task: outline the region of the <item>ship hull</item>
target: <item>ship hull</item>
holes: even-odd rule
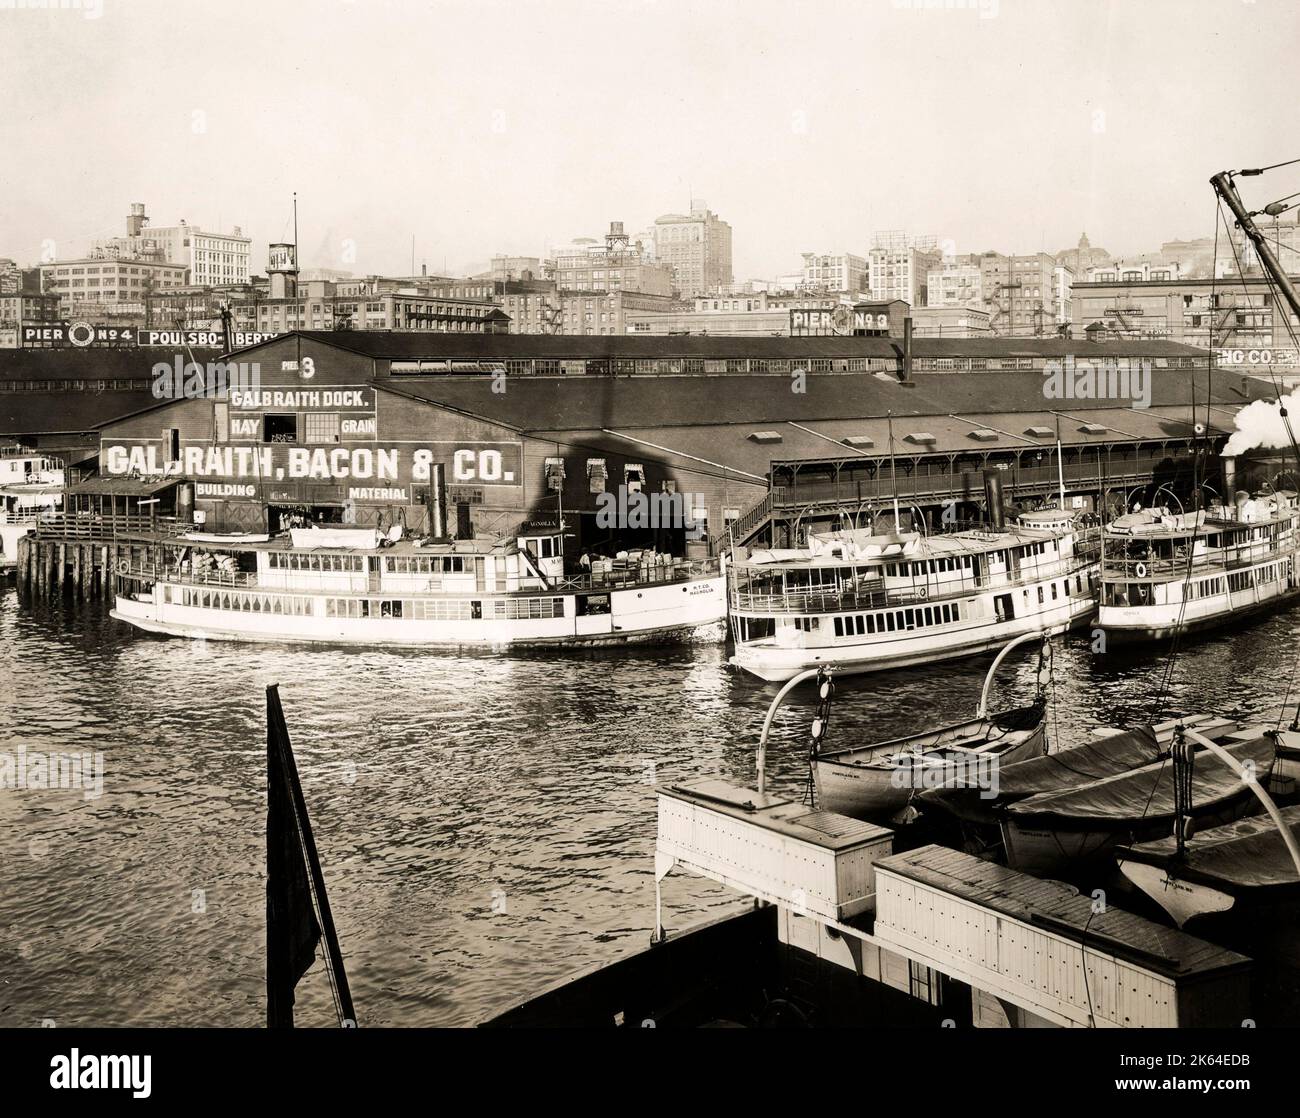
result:
[[[1057,609],[1012,620],[931,633],[912,638],[875,640],[852,645],[792,648],[738,644],[731,661],[735,666],[767,682],[783,682],[806,670],[823,666],[833,667],[838,675],[866,674],[972,657],[998,650],[1014,637],[1037,632],[1058,635],[1086,623],[1096,609],[1092,598],[1071,600]]]
[[[1180,606],[1102,607],[1098,610],[1096,624],[1109,640],[1119,643],[1143,643],[1168,641],[1178,636],[1203,634],[1236,625],[1252,622],[1264,614],[1288,607],[1300,599],[1300,587],[1286,589],[1255,602],[1234,607],[1226,605],[1213,612],[1180,616]]]
[[[194,639],[244,642],[475,649],[546,647],[592,648],[640,643],[721,642],[725,637],[725,579],[720,577],[630,588],[609,592],[607,613],[582,614],[575,594],[548,597],[550,617],[493,617],[495,603],[505,601],[518,611],[529,597],[474,599],[480,616],[455,619],[430,619],[391,615],[394,603],[410,603],[412,599],[380,594],[372,601],[387,605],[390,615],[355,617],[329,616],[325,598],[274,591],[243,590],[220,593],[223,601],[258,602],[259,609],[227,607],[215,609],[182,604],[160,584],[147,593],[118,595],[110,616],[151,634]],[[297,598],[296,611],[260,608],[265,603],[282,604]]]
[[[1154,835],[1137,833],[1132,829],[1113,829],[1081,821],[1077,824],[1046,825],[1040,822],[1024,822],[1008,815],[1000,823],[1007,864],[1010,868],[1036,876],[1069,878],[1081,871],[1094,872],[1100,866],[1113,861],[1117,846],[1130,844],[1169,833],[1169,823],[1159,825]],[[1242,817],[1254,800],[1249,791],[1194,817],[1197,830],[1226,824]]]

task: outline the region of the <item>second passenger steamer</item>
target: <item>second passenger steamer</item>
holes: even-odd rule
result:
[[[808,669],[827,664],[842,674],[897,668],[983,653],[1029,632],[1060,633],[1088,619],[1094,611],[1097,571],[1096,548],[1090,534],[1080,534],[1069,511],[1047,509],[1021,514],[1013,526],[933,535],[860,531],[813,534],[806,548],[758,551],[730,563],[728,581],[736,666],[767,681],[784,681]]]

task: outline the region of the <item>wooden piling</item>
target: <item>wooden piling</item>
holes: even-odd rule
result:
[[[82,547],[78,544],[72,544],[72,571],[70,588],[74,602],[80,597],[81,587],[81,581]]]

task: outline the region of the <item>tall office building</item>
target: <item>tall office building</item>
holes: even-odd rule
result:
[[[732,255],[732,231],[729,224],[710,211],[703,200],[694,200],[689,214],[669,214],[659,217],[655,223],[655,251],[658,261],[671,267],[675,287],[683,297],[705,294],[715,289],[733,282]]]
[[[245,237],[237,225],[231,233],[210,232],[182,221],[176,226],[151,227],[143,203],[132,203],[128,217],[126,236],[94,242],[89,253],[90,258],[179,264],[188,269],[188,283],[194,286],[215,287],[248,284],[251,238]]]

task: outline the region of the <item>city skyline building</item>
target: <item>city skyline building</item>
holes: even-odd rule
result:
[[[174,226],[150,226],[144,203],[132,203],[126,222],[126,236],[93,241],[87,254],[88,258],[162,262],[182,265],[188,269],[187,281],[195,286],[216,287],[249,283],[250,275],[251,238],[244,236],[241,228],[236,225],[231,233],[211,232],[189,224],[183,219]]]
[[[654,251],[656,259],[671,268],[675,290],[683,297],[706,294],[714,289],[734,282],[732,259],[732,230],[729,224],[708,208],[704,199],[693,199],[689,214],[666,214],[656,219]]]

